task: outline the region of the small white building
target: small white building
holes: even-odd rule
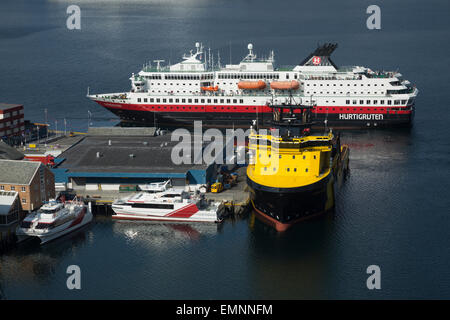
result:
[[[22,211],[18,192],[12,191],[0,191],[0,227],[5,226],[9,226],[19,221],[21,211]]]

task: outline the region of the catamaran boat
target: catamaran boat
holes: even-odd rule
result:
[[[204,194],[187,192],[182,189],[172,187],[169,180],[163,183],[151,183],[145,187],[141,187],[142,192],[115,201],[112,205],[112,209],[114,213],[112,219],[131,220],[147,220],[170,221],[210,222],[222,222],[224,214],[224,206],[219,202],[210,202],[206,201]]]
[[[19,242],[30,237],[35,237],[39,238],[42,244],[46,243],[50,241],[72,232],[91,222],[93,217],[90,207],[86,206],[83,202],[76,199],[62,203],[52,199],[38,210],[33,212],[25,217],[21,224],[17,228],[16,232]]]

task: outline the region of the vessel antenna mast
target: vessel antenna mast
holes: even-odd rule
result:
[[[157,68],[156,66],[158,72],[159,70],[160,72],[160,64],[161,62],[165,62],[165,60],[153,60],[153,62],[157,63]]]

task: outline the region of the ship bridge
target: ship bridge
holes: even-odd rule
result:
[[[194,54],[191,50],[189,55],[183,55],[183,61],[179,63],[170,66],[169,70],[172,72],[184,72],[182,71],[191,72],[205,72],[205,65],[202,61],[203,50],[203,46],[198,42],[194,45],[196,46],[196,51]]]

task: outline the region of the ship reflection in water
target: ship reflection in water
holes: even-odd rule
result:
[[[167,250],[179,246],[187,245],[193,242],[199,241],[201,237],[212,237],[216,235],[221,225],[213,223],[185,223],[167,222],[141,221],[115,221],[113,225],[113,232],[125,238],[128,243],[134,243],[155,250]]]

